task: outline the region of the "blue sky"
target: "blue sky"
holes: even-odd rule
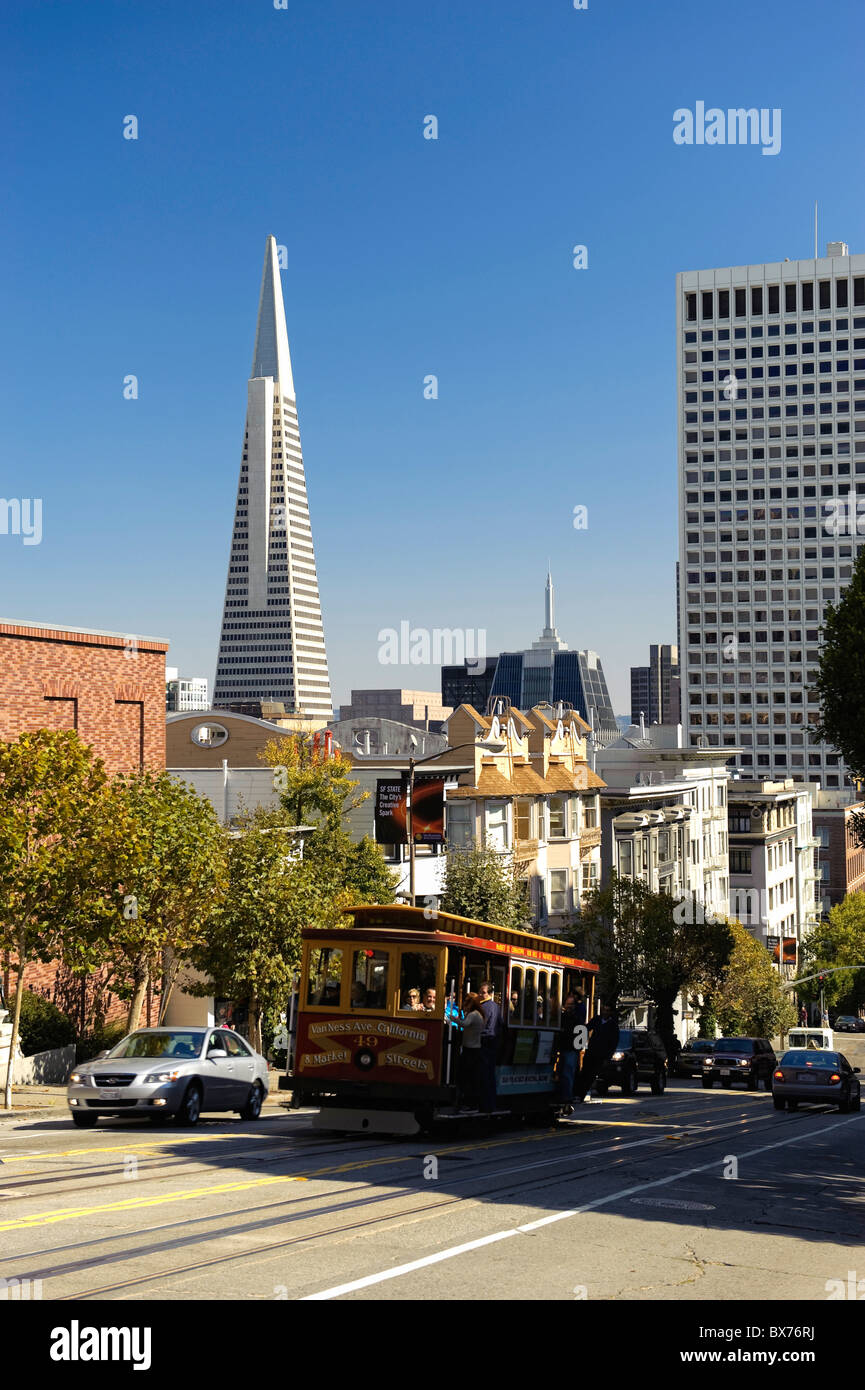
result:
[[[812,255],[813,200],[820,199],[820,236],[862,251],[862,5],[839,0],[829,17],[803,0],[695,5],[692,0],[593,0],[580,12],[567,0],[293,0],[281,11],[269,0],[21,0],[5,9],[3,48],[6,212],[0,232],[5,330],[0,345],[5,497],[43,498],[42,544],[0,534],[0,615],[165,636],[183,673],[213,675],[266,234],[288,247],[283,279],[334,698],[346,701],[351,685],[437,687],[435,668],[380,666],[378,631],[407,620],[414,626],[486,629],[488,652],[530,644],[542,627],[544,572],[552,564],[561,637],[601,652],[618,711],[629,708],[628,666],[646,661],[649,641],[675,641],[676,483],[674,281],[676,270]],[[772,158],[751,147],[675,146],[673,110],[705,105],[782,108],[782,150]],[[139,140],[122,139],[124,115],[139,118]],[[573,269],[571,248],[588,246],[588,269]],[[575,505],[589,507],[589,529],[573,529]],[[126,375],[139,377],[139,399],[123,400]],[[423,118],[438,117],[439,140],[423,139]],[[423,399],[426,375],[439,377],[439,399]]]

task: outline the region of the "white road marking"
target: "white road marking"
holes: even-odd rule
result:
[[[350,1282],[304,1297],[301,1301],[325,1301],[399,1277],[517,1235],[529,1233],[653,1188],[661,1187],[718,1166],[718,1159],[659,1179],[637,1184],[562,1212],[558,1212],[531,1222],[486,1236]],[[741,1155],[742,1160],[779,1148],[802,1143],[802,1139],[818,1132],[813,1130],[805,1137],[797,1126],[797,1132],[789,1138],[756,1148]],[[820,1136],[840,1127],[857,1122],[861,1117],[857,1116],[820,1129]]]

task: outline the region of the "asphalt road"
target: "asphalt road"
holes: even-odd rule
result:
[[[765,1092],[704,1090],[697,1080],[673,1082],[663,1097],[609,1098],[577,1111],[573,1121],[552,1128],[464,1129],[432,1140],[344,1139],[314,1133],[308,1112],[283,1111],[252,1124],[230,1117],[204,1119],[196,1130],[156,1129],[117,1119],[85,1134],[62,1118],[23,1118],[0,1127],[0,1277],[31,1282],[30,1292],[47,1300],[520,1299],[827,1300],[833,1279],[848,1284],[851,1269],[865,1281],[864,1113],[846,1116],[819,1105],[779,1114]],[[865,1040],[844,1041],[846,1055],[865,1072]]]

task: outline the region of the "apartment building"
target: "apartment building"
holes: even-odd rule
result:
[[[775,781],[731,780],[729,795],[730,913],[765,944],[786,975],[794,975],[802,943],[816,923],[814,851],[817,845],[812,826],[812,805],[810,789],[789,778]]]

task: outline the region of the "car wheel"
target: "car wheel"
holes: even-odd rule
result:
[[[638,1089],[638,1080],[636,1071],[632,1070],[628,1070],[623,1078],[622,1085],[622,1091],[623,1095],[634,1095]]]
[[[703,1088],[708,1089],[713,1089],[714,1085],[714,1080],[710,1077],[702,1076],[702,1084]]]
[[[662,1095],[665,1089],[666,1076],[662,1067],[653,1077],[651,1083],[651,1093],[654,1095]]]
[[[749,1073],[747,1080],[747,1090],[759,1090],[759,1086],[760,1078],[758,1073]]]
[[[251,1088],[246,1102],[239,1112],[242,1120],[253,1121],[260,1117],[263,1100],[263,1090],[260,1082],[255,1082]]]
[[[773,1105],[776,1110],[783,1111],[785,1107],[785,1101],[781,1096],[775,1095],[773,1097]]]
[[[176,1116],[177,1124],[187,1127],[195,1126],[200,1118],[202,1097],[200,1088],[195,1083],[191,1083],[185,1092]]]
[[[787,1110],[794,1111],[798,1110],[799,1101],[795,1099],[790,1099],[786,1101]]]
[[[851,1102],[850,1110],[854,1112],[859,1112],[861,1108],[861,1091],[858,1091],[855,1097]]]
[[[85,1129],[93,1128],[96,1124],[99,1118],[98,1114],[91,1112],[82,1112],[74,1111],[70,1114],[74,1127]]]
[[[605,1096],[608,1092],[608,1083],[605,1081],[596,1080],[594,1087],[595,1093],[600,1096]]]
[[[851,1106],[851,1101],[849,1095],[839,1100],[838,1107],[839,1113],[846,1114],[850,1112]]]

